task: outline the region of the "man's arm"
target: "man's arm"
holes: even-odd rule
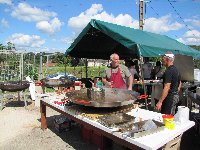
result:
[[[132,90],[133,80],[133,78],[131,74],[128,79],[129,80],[128,84],[129,82],[128,90]]]
[[[182,84],[182,82],[180,81],[178,89],[178,92],[180,92]]]
[[[161,97],[156,105],[156,109],[160,111],[161,109],[162,104],[165,99],[167,96],[170,89],[171,83],[166,83],[164,86],[163,93],[162,91],[162,96]]]
[[[102,82],[103,82],[105,86],[111,87],[111,82],[108,82],[106,78],[102,78]]]
[[[102,81],[105,86],[110,87],[110,85],[107,79],[107,74],[105,69],[102,76]]]

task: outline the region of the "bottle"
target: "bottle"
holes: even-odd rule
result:
[[[99,79],[100,78],[97,78],[96,87],[97,88],[102,88],[103,84]]]

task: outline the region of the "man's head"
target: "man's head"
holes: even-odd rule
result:
[[[168,52],[163,55],[162,56],[162,62],[164,66],[169,67],[171,65],[173,65],[174,59],[175,57],[173,53],[172,52]]]
[[[115,53],[113,53],[110,57],[112,67],[117,67],[118,66],[120,61],[119,60],[119,55]]]

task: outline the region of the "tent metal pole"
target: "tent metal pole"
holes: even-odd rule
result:
[[[140,71],[141,69],[140,73],[142,74],[140,74],[142,82],[142,87],[144,90],[144,91],[145,96],[147,92],[146,91],[146,87],[144,83],[144,73],[142,67],[143,62],[144,62],[143,58],[141,54],[140,48],[139,47],[137,43],[138,52],[139,52],[140,66]],[[145,106],[148,111],[148,109],[147,98],[145,98]]]
[[[144,90],[144,95],[148,94],[147,93],[146,88],[144,81],[144,72],[142,68],[142,64],[144,64],[144,62],[143,57],[140,57],[140,61],[141,75],[142,83],[142,87]],[[148,109],[147,98],[145,98],[145,106],[148,111]]]
[[[39,79],[40,81],[43,77],[42,72],[42,62],[43,64],[42,56],[42,52],[40,52],[40,60],[39,73]]]
[[[88,62],[87,57],[85,61],[86,71],[86,78],[88,78]]]
[[[64,61],[65,69],[65,79],[66,77],[66,57],[64,57]]]

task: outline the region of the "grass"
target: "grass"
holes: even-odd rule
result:
[[[86,78],[86,67],[84,66],[79,66],[77,67],[66,67],[66,71],[68,74],[72,74],[79,78]],[[106,67],[105,66],[102,66],[98,67],[88,67],[88,78],[100,77],[102,76],[102,74]],[[54,67],[43,67],[43,78],[50,74],[53,74],[61,72],[65,72],[65,67],[63,66],[56,66]],[[19,76],[16,77],[11,79],[3,79],[3,75],[0,79],[0,81],[4,81],[6,80],[10,81],[10,80],[14,81],[19,80]],[[24,76],[26,77],[28,75],[27,72],[24,72]],[[36,69],[37,71],[35,72],[38,72],[38,67]]]
[[[80,66],[76,67],[66,67],[66,72],[70,74],[72,74],[79,78],[85,78],[86,76],[86,68],[82,66],[83,67]],[[104,70],[105,70],[105,66],[102,66],[98,67],[88,67],[88,78],[92,78],[93,79],[95,77],[101,77]],[[55,66],[57,67],[53,67],[43,68],[43,77],[47,76],[49,74],[54,74],[60,72],[65,72],[65,67],[61,67]]]

